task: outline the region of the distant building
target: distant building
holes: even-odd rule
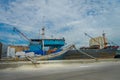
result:
[[[14,48],[16,53],[17,52],[28,50],[30,48],[27,46],[18,46],[20,45],[15,46],[17,45],[13,46],[15,45],[11,45],[7,47]]]
[[[9,46],[0,42],[0,58],[7,57],[7,48]]]
[[[28,46],[16,46],[10,45],[9,47],[8,45],[7,52],[7,57],[15,57],[15,53],[18,52],[24,51],[29,49]]]
[[[2,57],[7,57],[7,51],[8,45],[6,44],[2,44]]]
[[[4,44],[0,42],[0,60],[2,58],[11,57],[15,57],[15,53],[18,52],[24,51],[29,49],[28,46],[16,46]]]

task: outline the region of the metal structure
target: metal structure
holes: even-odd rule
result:
[[[100,48],[107,48],[107,44],[108,44],[106,40],[105,33],[103,32],[102,36],[94,38],[89,35],[86,33],[84,34],[87,36],[92,39],[91,40],[92,42],[92,40],[97,43],[98,43],[97,46],[98,44]],[[95,44],[94,43],[94,45],[95,45]]]
[[[15,31],[22,35],[24,38],[30,42],[31,42],[30,39],[19,30],[15,27],[13,27],[13,31]]]
[[[104,31],[102,35],[103,35],[104,44],[104,48],[106,48],[108,43],[107,43],[105,38],[105,34]]]
[[[100,43],[91,36],[86,33],[84,33],[85,35],[92,39],[100,45],[102,45]]]
[[[45,29],[46,28],[42,28],[42,44],[43,56],[45,54],[44,51],[44,39],[45,31],[44,33]]]

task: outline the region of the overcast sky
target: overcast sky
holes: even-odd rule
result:
[[[56,38],[60,38],[64,37],[66,41],[67,44],[75,44],[78,46],[88,46],[89,44],[88,42],[90,38],[84,35],[85,32],[92,36],[92,37],[101,36],[103,32],[103,30],[106,34],[106,36],[110,42],[112,41],[120,45],[120,0],[0,0],[0,38],[1,42],[11,44],[24,44],[28,42],[23,38],[16,32],[13,31],[13,27],[15,27],[25,34],[28,38],[40,38],[39,33],[41,33],[41,30],[44,25],[45,27],[45,34],[46,38],[52,38],[50,37]]]

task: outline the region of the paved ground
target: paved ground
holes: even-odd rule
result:
[[[16,68],[10,68],[3,70],[0,71],[0,80],[120,80],[120,62],[100,62],[96,63],[92,63],[82,64],[75,63],[77,64],[71,63],[73,64],[68,63],[70,64],[46,64],[37,66],[37,68],[34,68],[34,66],[23,66]]]

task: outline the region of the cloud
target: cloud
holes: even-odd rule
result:
[[[77,44],[79,46],[88,45],[89,38],[85,37],[84,32],[86,32],[94,37],[97,36],[101,35],[104,30],[107,34],[107,37],[112,40],[116,41],[119,45],[120,44],[119,41],[120,39],[118,38],[119,34],[118,35],[120,28],[120,22],[119,24],[120,18],[120,10],[119,12],[120,6],[120,2],[117,0],[72,0],[59,0],[61,1],[52,0],[9,0],[7,3],[7,0],[6,1],[6,2],[0,2],[0,22],[3,23],[11,25],[13,25],[8,27],[12,28],[10,27],[15,26],[30,38],[34,38],[38,37],[39,32],[41,32],[40,29],[44,26],[46,26],[46,38],[53,36],[57,38],[64,37],[65,37],[66,41],[68,44],[73,43]],[[5,32],[1,30],[2,34]],[[1,37],[5,37],[2,35],[0,35]],[[0,29],[2,29],[1,27],[0,25]]]

